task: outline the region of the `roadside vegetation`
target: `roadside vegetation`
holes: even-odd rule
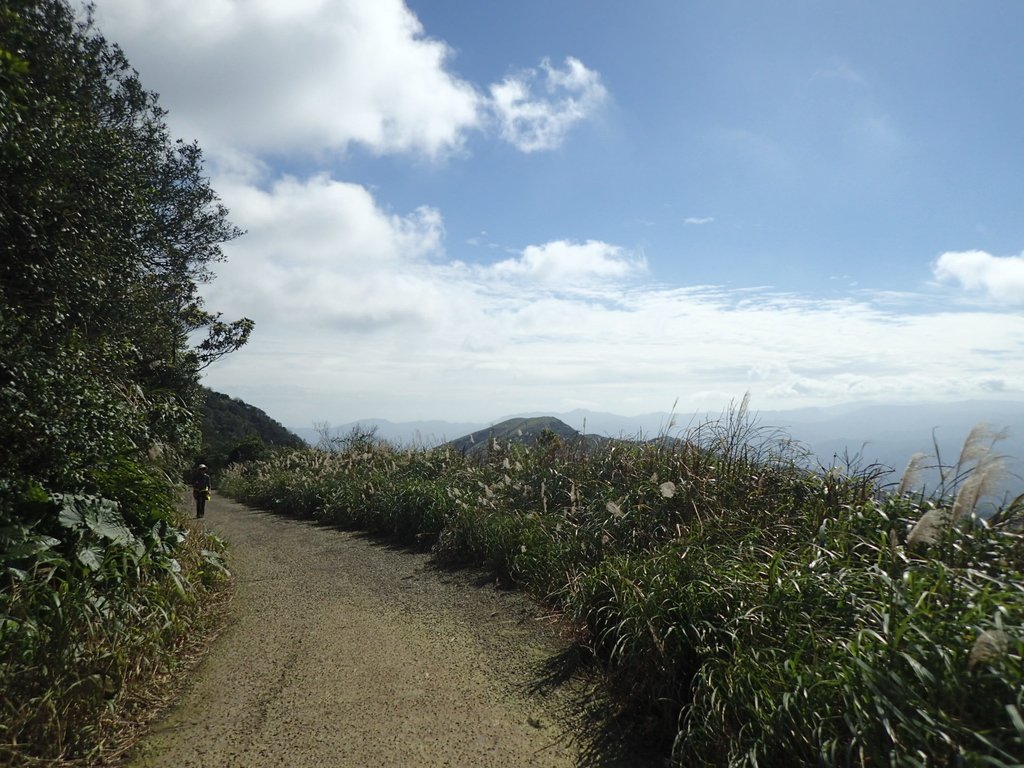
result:
[[[209,267],[221,257],[220,244],[238,234],[204,177],[199,147],[170,138],[155,95],[145,90],[119,49],[105,40],[79,8],[63,0],[0,0],[0,765],[95,761],[118,752],[128,723],[144,709],[154,681],[169,676],[180,644],[201,632],[210,600],[215,598],[225,575],[221,542],[185,524],[180,508],[180,481],[199,447],[200,369],[245,343],[253,324],[247,319],[227,322],[204,308],[197,286],[213,277]]]
[[[1019,765],[1024,759],[1024,549],[1020,498],[983,520],[975,512],[994,487],[1001,464],[995,449],[997,436],[980,428],[969,436],[961,456],[944,468],[943,485],[928,493],[911,491],[917,456],[898,487],[879,488],[879,468],[833,467],[808,470],[806,458],[784,435],[757,427],[743,403],[719,420],[652,441],[567,442],[552,433],[530,446],[492,440],[483,456],[467,459],[460,450],[398,450],[357,432],[314,449],[292,451],[226,470],[221,487],[242,501],[290,515],[373,532],[433,551],[441,562],[483,564],[555,607],[579,627],[628,717],[646,725],[678,765],[785,766],[795,765],[876,766]]]

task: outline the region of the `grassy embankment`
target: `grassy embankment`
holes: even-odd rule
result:
[[[753,427],[743,409],[689,432],[684,439],[641,443],[615,440],[594,451],[553,439],[539,446],[493,445],[485,461],[471,462],[447,450],[400,450],[356,441],[340,452],[296,451],[232,469],[224,477],[223,490],[246,502],[301,517],[373,531],[433,549],[440,559],[484,563],[558,608],[583,628],[616,693],[633,714],[649,723],[680,765],[1015,765],[1024,760],[1024,553],[1018,500],[984,523],[972,513],[1000,469],[989,435],[974,432],[940,490],[928,498],[896,489],[880,492],[872,469],[806,471],[791,443]]]
[[[26,520],[0,529],[0,765],[86,764],[112,760],[132,743],[138,725],[152,715],[175,669],[188,657],[189,646],[202,639],[218,616],[208,609],[222,598],[226,585],[222,541],[185,526],[176,493],[164,482],[134,469],[112,474],[106,495],[48,494],[36,485],[23,491],[16,513]]]

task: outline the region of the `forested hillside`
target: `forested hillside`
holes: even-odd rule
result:
[[[200,370],[245,343],[253,325],[247,318],[228,322],[204,306],[197,287],[213,278],[211,267],[222,258],[220,244],[239,235],[207,181],[199,146],[171,137],[155,94],[148,92],[120,50],[65,0],[18,0],[0,3],[0,617],[0,764],[88,756],[110,741],[112,714],[128,707],[132,686],[167,668],[170,647],[194,627],[205,591],[221,570],[216,543],[201,535],[187,535],[176,512],[177,490],[169,478],[179,477],[199,450]]]
[[[291,432],[260,409],[237,398],[203,388],[204,402],[202,412],[202,445],[200,454],[207,465],[216,470],[234,462],[264,457],[271,446],[298,448],[306,447],[306,442],[300,437]]]

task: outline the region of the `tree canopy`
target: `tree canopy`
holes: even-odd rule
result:
[[[0,483],[10,493],[30,481],[51,489],[96,490],[96,470],[117,457],[147,455],[155,445],[180,455],[195,449],[201,395],[197,377],[201,368],[245,343],[253,327],[248,318],[228,322],[205,308],[197,286],[213,278],[212,266],[223,257],[220,244],[240,235],[204,175],[202,153],[197,144],[171,138],[156,94],[146,90],[119,47],[106,41],[93,24],[90,8],[78,13],[66,0],[1,0],[0,5],[0,249]],[[11,512],[8,492],[4,512]]]

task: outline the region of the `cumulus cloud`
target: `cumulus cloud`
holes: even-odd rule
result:
[[[626,279],[644,273],[648,267],[643,257],[629,254],[623,248],[599,241],[589,240],[583,243],[577,243],[565,240],[559,240],[540,245],[532,245],[525,248],[520,256],[499,262],[489,269],[495,276],[523,278],[550,286],[569,288],[579,284]]]
[[[983,251],[973,250],[969,251],[943,253],[935,262],[933,270],[934,277],[939,281],[957,283],[965,289],[971,291],[981,291],[994,301],[1009,303],[1024,303],[1024,255],[1003,257],[995,256]]]
[[[283,3],[276,0],[219,1],[197,5],[179,0],[100,0],[96,14],[101,30],[124,48],[148,87],[160,92],[176,132],[198,140],[212,156],[241,151],[256,155],[345,150],[355,143],[377,153],[414,152],[436,157],[460,150],[470,132],[498,126],[501,136],[526,153],[559,147],[571,127],[592,115],[608,96],[599,75],[571,56],[560,69],[544,59],[539,66],[489,87],[490,95],[450,70],[454,54],[446,43],[429,37],[415,14],[400,0],[360,0]]]
[[[98,21],[105,34],[120,43],[148,86],[160,92],[178,129],[214,151],[233,145],[255,153],[319,149],[343,150],[355,141],[377,152],[418,151],[433,155],[459,148],[467,131],[479,125],[481,97],[475,87],[447,70],[452,51],[445,43],[427,37],[419,20],[400,0],[360,0],[283,3],[276,0],[194,3],[177,0],[101,0],[97,6]]]
[[[423,282],[416,270],[441,251],[443,224],[438,211],[424,206],[402,216],[383,210],[365,187],[319,175],[309,179],[281,178],[264,190],[250,184],[222,179],[218,187],[235,220],[248,234],[224,247],[229,260],[218,268],[219,279],[206,289],[211,305],[230,313],[252,316],[259,325],[310,328],[347,325],[364,330],[415,321],[425,312],[430,312],[439,293],[434,285]]]
[[[594,114],[606,101],[608,94],[598,74],[573,57],[567,57],[563,70],[554,66],[546,58],[538,69],[531,69],[490,86],[492,108],[500,124],[502,137],[525,153],[554,149],[561,145],[571,127]]]

